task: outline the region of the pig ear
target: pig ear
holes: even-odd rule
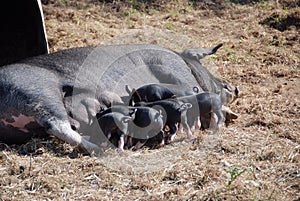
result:
[[[214,54],[220,47],[222,47],[223,44],[220,44],[212,48],[199,48],[191,49],[187,49],[180,53],[180,55],[184,56],[185,57],[194,59],[199,60],[203,58],[208,55]]]
[[[192,104],[190,103],[185,103],[187,108],[190,109],[188,108],[192,108]]]
[[[140,99],[140,95],[138,93],[135,88],[132,88],[130,94],[129,92],[129,96],[132,96],[134,93],[137,94]],[[127,84],[127,86],[128,86],[128,85]]]
[[[129,114],[132,118],[133,120],[135,118],[135,114],[137,110],[137,108],[134,109],[134,110],[129,113]]]
[[[185,103],[181,105],[178,109],[180,112],[184,111],[192,107],[192,104],[190,103]]]
[[[155,121],[158,121],[158,119],[161,115],[162,118],[162,110],[158,110],[158,114],[157,112],[155,116]]]
[[[135,101],[134,100],[133,95],[136,95],[138,97],[139,101],[137,102],[141,101],[141,97],[137,91],[133,88],[130,94],[129,93],[130,98],[129,105],[131,106],[135,105]]]
[[[132,93],[132,89],[128,86],[130,85],[125,85],[125,89],[128,94],[131,95]]]

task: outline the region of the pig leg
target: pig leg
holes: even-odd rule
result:
[[[202,129],[204,130],[209,128],[210,127],[211,115],[211,114],[207,115],[202,115],[200,116],[201,128]]]
[[[184,129],[182,125],[183,124],[179,124],[178,129],[181,134],[185,133],[184,132]]]
[[[90,154],[97,154],[101,151],[100,147],[92,143],[85,139],[77,132],[72,129],[66,110],[63,104],[56,99],[51,99],[50,97],[47,101],[51,103],[57,103],[56,107],[51,108],[47,105],[41,105],[35,109],[39,111],[39,115],[36,116],[36,120],[42,127],[46,128],[47,132],[52,134],[62,140],[68,143],[72,146],[77,146],[83,150],[88,152]],[[57,97],[56,93],[53,97]]]
[[[164,133],[165,132],[161,131],[158,133],[159,147],[163,147],[165,145],[164,138]]]
[[[190,115],[186,116],[187,121],[186,119],[188,126],[189,124],[190,129],[191,128],[194,126],[195,122],[195,121],[197,118],[197,116],[193,115]],[[181,120],[182,122],[185,120]]]
[[[163,138],[159,145],[159,147],[163,147],[165,144],[165,142]]]
[[[178,129],[178,122],[177,124],[169,125],[168,125],[170,129],[170,133],[167,138],[167,142],[166,143],[168,144],[173,141],[176,135],[176,133]]]
[[[187,117],[186,116],[182,116],[181,119],[181,124],[182,126],[185,130],[187,134],[187,138],[191,138],[192,137],[192,133],[191,128],[188,123]]]
[[[135,146],[134,145],[134,150],[138,150],[139,149],[145,144],[147,140],[139,140]]]
[[[218,131],[218,127],[217,124],[218,120],[218,116],[213,112],[211,114],[210,124],[209,129],[210,129],[210,133],[214,133]]]
[[[229,107],[222,105],[222,111],[226,113],[226,117],[229,116],[231,120],[232,119],[237,119],[238,118],[238,114],[234,113]]]
[[[56,120],[52,120],[45,125],[46,128],[48,126],[47,132],[48,132],[54,135],[64,141],[68,143],[72,146],[77,146],[90,154],[96,154],[100,153],[100,147],[92,143],[85,139],[78,133],[71,128],[69,121]]]
[[[201,128],[201,124],[200,117],[198,116],[195,121],[195,126],[196,130],[202,129]]]
[[[222,110],[221,109],[216,111],[215,110],[218,119],[217,124],[217,128],[220,129],[223,125],[225,120]]]
[[[101,147],[106,148],[108,145],[109,139],[111,138],[111,134],[110,130],[107,130],[105,134],[106,137],[107,135],[107,139],[105,140],[106,141],[101,143]]]
[[[124,143],[125,145],[124,140],[124,134],[121,134],[118,144],[118,150],[119,152],[123,152],[124,150]]]
[[[183,122],[182,125],[186,132],[188,140],[189,139],[193,136],[191,135],[193,135],[191,130],[189,126],[186,122]]]
[[[125,135],[124,140],[124,145],[127,145],[128,140],[129,136]]]
[[[126,144],[127,148],[131,148],[133,146],[132,143],[133,145],[133,140],[132,136],[128,135],[130,136],[127,136],[127,139]]]
[[[229,107],[222,105],[222,109],[223,113],[224,114],[226,118],[225,119],[225,123],[227,127],[229,123],[232,122],[233,119],[237,119],[238,118],[238,114],[234,113]]]

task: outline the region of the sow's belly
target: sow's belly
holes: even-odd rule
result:
[[[0,122],[0,142],[10,144],[21,144],[31,139],[32,137],[37,136],[45,136],[47,135],[43,128],[38,125],[33,116],[27,116],[23,114],[19,113],[20,114],[1,115]]]

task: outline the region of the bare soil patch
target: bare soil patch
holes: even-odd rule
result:
[[[151,43],[180,51],[186,48],[209,47],[221,43],[225,44],[218,52],[203,61],[219,76],[238,86],[241,92],[240,98],[231,105],[231,109],[241,116],[217,135],[210,135],[203,131],[196,131],[193,140],[185,140],[185,135],[178,135],[175,142],[163,148],[151,150],[145,149],[135,152],[127,150],[121,157],[113,150],[107,150],[102,157],[96,158],[82,155],[75,149],[54,138],[42,139],[34,139],[24,145],[17,146],[0,145],[0,191],[2,200],[134,200],[295,200],[300,200],[300,55],[299,6],[298,1],[258,1],[254,3],[235,1],[220,1],[204,2],[183,0],[173,1],[94,1],[90,0],[78,1],[56,1],[48,0],[43,6],[49,43],[51,52],[73,47],[110,44],[143,43]]]

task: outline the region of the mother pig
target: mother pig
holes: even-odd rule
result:
[[[36,133],[37,127],[42,127],[46,131],[74,146],[78,146],[89,153],[100,151],[97,142],[91,142],[78,133],[84,131],[84,135],[90,135],[97,132],[99,128],[89,129],[92,122],[96,120],[95,115],[108,101],[114,101],[116,97],[120,96],[124,102],[128,101],[128,95],[125,89],[125,84],[136,88],[143,85],[153,83],[165,83],[178,85],[180,88],[188,90],[195,86],[199,86],[203,91],[220,92],[224,106],[238,94],[237,88],[220,79],[213,76],[199,61],[204,56],[215,53],[221,45],[211,48],[188,49],[180,53],[154,45],[144,44],[146,45],[117,45],[77,48],[69,49],[50,54],[33,57],[16,63],[0,67],[0,141],[7,143],[22,143]],[[71,127],[70,116],[80,123],[79,130]],[[67,97],[72,99],[72,107],[64,105]]]

